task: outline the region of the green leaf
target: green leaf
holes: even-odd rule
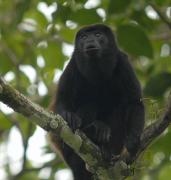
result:
[[[13,70],[14,66],[14,63],[13,65],[12,60],[8,59],[10,58],[8,57],[3,53],[0,53],[0,74],[3,73],[3,74],[11,70]]]
[[[7,117],[4,117],[6,116],[1,113],[0,114],[0,131],[10,129],[12,126],[12,124]]]
[[[171,170],[170,163],[166,164],[168,165],[163,166],[161,170],[159,171],[159,175],[158,180],[168,180],[169,178],[170,176],[171,178]]]
[[[153,64],[155,68],[155,72],[161,72],[162,71],[171,72],[171,61],[170,56],[166,57],[159,57],[159,59],[156,59],[153,63]]]
[[[81,9],[79,10],[74,13],[72,13],[70,17],[69,18],[69,19],[74,21],[75,22],[79,23],[81,25],[86,25],[96,23],[103,21],[102,20],[98,14],[96,13],[96,9]]]
[[[65,57],[62,52],[62,49],[61,44],[52,42],[49,42],[47,48],[39,48],[38,50],[39,54],[43,55],[43,56],[45,60],[46,67],[47,69],[52,68],[60,68],[60,69],[62,68],[65,61]]]
[[[45,30],[46,26],[47,28],[48,23],[47,19],[45,17],[42,13],[37,10],[33,9],[30,9],[27,13],[26,11],[24,18],[30,18],[36,21],[37,22],[37,26],[35,26],[39,29],[37,30]]]
[[[75,36],[77,31],[78,31],[78,29],[74,29],[62,28],[59,33],[59,34],[64,40],[65,41],[68,43],[73,43],[74,41]]]
[[[20,125],[20,127],[22,131],[23,138],[27,138],[31,136],[32,136],[36,129],[36,127],[32,122],[28,121],[29,120],[25,117],[19,114],[15,115],[17,116],[18,121]]]
[[[154,0],[155,4],[162,6],[162,5],[166,5],[170,6],[170,0]],[[149,1],[150,0],[147,0],[147,4]]]
[[[62,4],[68,1],[69,0],[57,0],[55,1],[59,4]],[[53,1],[49,0],[48,1],[52,2]],[[47,0],[46,0],[46,1],[47,1]]]
[[[38,177],[38,173],[35,171],[31,171],[31,172],[23,174],[22,176],[18,177],[17,176],[17,180],[27,180],[31,179],[34,180],[38,180],[39,178]]]
[[[171,73],[163,72],[160,73],[150,78],[146,85],[145,89],[144,90],[145,95],[155,97],[162,97],[162,96],[169,86],[171,86]]]
[[[122,25],[118,27],[117,32],[118,41],[122,48],[129,53],[135,56],[146,56],[150,58],[154,57],[153,56],[153,49],[151,43],[146,34],[142,29],[142,28],[137,25],[132,24],[128,24],[126,25]]]
[[[166,158],[169,158],[170,156],[171,142],[170,144],[171,134],[171,130],[169,127],[167,134],[160,136],[156,141],[150,148],[150,149],[153,153],[154,154],[161,151],[165,154]]]
[[[76,3],[84,3],[88,0],[75,0]]]
[[[59,20],[65,24],[65,21],[67,21],[72,13],[72,11],[70,7],[68,6],[64,6],[60,4],[58,4],[58,6],[57,11],[56,11],[52,14],[54,21],[58,22],[59,24]]]
[[[130,18],[135,21],[143,27],[144,27],[149,30],[153,30],[155,27],[159,25],[159,21],[155,20],[155,21],[149,18],[146,13],[144,9],[143,8],[141,9],[137,9],[133,11],[132,12],[131,16]]]
[[[18,1],[18,3],[16,3],[16,17],[14,23],[16,20],[16,24],[21,22],[21,21],[23,17],[25,12],[29,9],[31,2],[31,0],[26,0],[28,1]]]
[[[123,12],[127,9],[130,4],[132,0],[110,0],[109,4],[108,11],[110,14],[115,14]]]

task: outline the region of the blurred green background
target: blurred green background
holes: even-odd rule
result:
[[[95,23],[104,23],[108,25],[112,28],[116,35],[119,47],[128,53],[142,86],[144,97],[144,101],[146,108],[146,125],[150,124],[160,117],[169,96],[171,84],[171,0],[67,0],[41,0],[0,0],[0,73],[10,84],[35,102],[47,108],[55,90],[57,82],[72,53],[73,49],[74,36],[80,27]],[[72,179],[68,171],[61,171],[66,167],[59,157],[52,152],[48,146],[44,131],[32,124],[22,116],[13,112],[13,111],[0,102],[0,180],[30,180],[45,179],[68,180]],[[171,128],[167,128],[165,132],[145,151],[144,155],[135,165],[135,176],[127,179],[136,180],[171,180]]]

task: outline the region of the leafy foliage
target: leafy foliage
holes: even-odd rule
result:
[[[117,40],[120,48],[127,52],[138,76],[141,82],[144,93],[144,101],[146,105],[146,123],[149,124],[155,121],[159,116],[164,105],[164,101],[168,98],[169,90],[171,86],[171,61],[170,57],[171,51],[171,37],[170,33],[171,27],[171,13],[170,0],[144,0],[140,1],[126,0],[99,0],[95,1],[91,0],[60,0],[56,1],[46,0],[20,0],[14,1],[6,0],[0,2],[0,74],[15,87],[34,101],[47,108],[54,92],[56,88],[56,83],[52,83],[57,79],[70,57],[75,34],[80,27],[94,23],[104,23],[110,26],[116,34]],[[151,179],[166,180],[170,178],[170,154],[171,156],[170,141],[171,137],[170,128],[148,149],[140,163],[135,166],[145,171],[136,171],[135,175],[140,179],[146,178]],[[8,140],[8,137],[12,130],[16,127],[21,135],[24,152],[28,151],[28,144],[33,134],[37,131],[35,127],[31,127],[25,118],[13,112],[9,111],[0,104],[0,142],[5,145]],[[34,168],[34,163],[25,153],[22,160],[24,164],[19,175],[16,179],[41,179],[37,177],[41,170],[47,167],[51,169],[49,177],[42,179],[54,179],[56,171],[66,167],[60,160],[58,156],[47,162],[38,168]],[[6,174],[6,180],[16,175],[9,167],[11,161],[8,161],[0,167]],[[46,156],[51,152],[47,145],[45,148],[49,150],[42,155]],[[0,152],[0,155],[6,156],[7,152]],[[53,163],[57,158],[59,163]]]
[[[124,11],[129,9],[129,6],[131,2],[131,0],[123,1],[125,0],[114,0],[116,1],[110,0],[108,9],[109,13],[114,14],[121,13],[125,12]]]
[[[146,35],[143,30],[139,26],[132,24],[126,24],[128,25],[123,25],[119,26],[117,31],[118,39],[119,44],[129,53],[136,56],[146,56],[150,58],[154,57],[153,56],[153,51],[151,43]]]

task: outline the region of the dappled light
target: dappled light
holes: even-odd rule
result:
[[[60,1],[19,0],[15,1],[5,0],[0,2],[0,76],[8,83],[31,100],[46,109],[48,109],[51,102],[55,97],[55,93],[58,88],[58,83],[62,73],[70,61],[74,50],[74,42],[75,36],[79,29],[88,25],[100,23],[105,24],[110,27],[116,36],[118,47],[128,55],[130,62],[141,85],[143,93],[142,101],[145,103],[145,127],[149,126],[161,118],[167,106],[165,106],[170,97],[171,85],[171,5],[170,0],[144,0],[140,1],[126,0],[58,0]],[[35,180],[39,179],[46,180],[73,180],[72,172],[63,161],[60,156],[52,150],[47,132],[33,124],[31,120],[17,113],[5,104],[0,101],[0,180],[26,180],[30,179]],[[133,179],[136,180],[170,180],[171,176],[170,166],[171,160],[171,128],[168,126],[165,130],[142,154],[131,167],[134,171],[134,177],[128,177],[127,180]]]

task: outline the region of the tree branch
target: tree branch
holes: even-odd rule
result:
[[[170,30],[171,28],[171,23],[167,17],[166,18],[165,14],[163,14],[160,10],[155,4],[151,3],[150,4],[151,6],[158,15],[163,22],[169,27]]]
[[[46,131],[51,132],[62,138],[62,140],[72,148],[84,161],[88,166],[92,173],[98,176],[98,180],[111,180],[115,177],[118,180],[122,177],[121,173],[127,168],[123,162],[119,162],[113,167],[105,162],[102,157],[99,148],[92,143],[84,134],[77,130],[74,134],[67,124],[60,115],[56,115],[52,112],[48,112],[38,105],[32,102],[22,94],[16,90],[6,83],[0,77],[0,101],[6,104],[17,112],[22,114],[26,117],[31,121],[35,123]]]
[[[139,151],[137,155],[146,149],[151,143],[155,139],[170,125],[171,121],[171,96],[168,101],[168,103],[165,109],[165,111],[160,119],[149,126],[145,129],[142,135],[141,140],[141,145],[139,149]]]
[[[100,180],[111,180],[115,179],[120,180],[126,176],[130,176],[131,172],[123,161],[118,160],[113,166],[107,162],[102,159],[101,153],[98,147],[91,142],[83,133],[77,130],[74,134],[62,117],[51,112],[48,112],[38,105],[32,102],[22,94],[3,81],[0,76],[0,101],[6,104],[10,107],[14,109],[15,111],[20,113],[27,117],[30,121],[35,123],[42,128],[47,131],[53,133],[59,137],[75,151],[84,161],[88,166],[89,170]],[[146,128],[143,133],[141,139],[141,145],[138,152],[136,156],[131,159],[133,163],[139,156],[155,138],[159,136],[169,125],[171,121],[171,100],[169,100],[169,103],[164,114],[163,114],[162,118]]]

